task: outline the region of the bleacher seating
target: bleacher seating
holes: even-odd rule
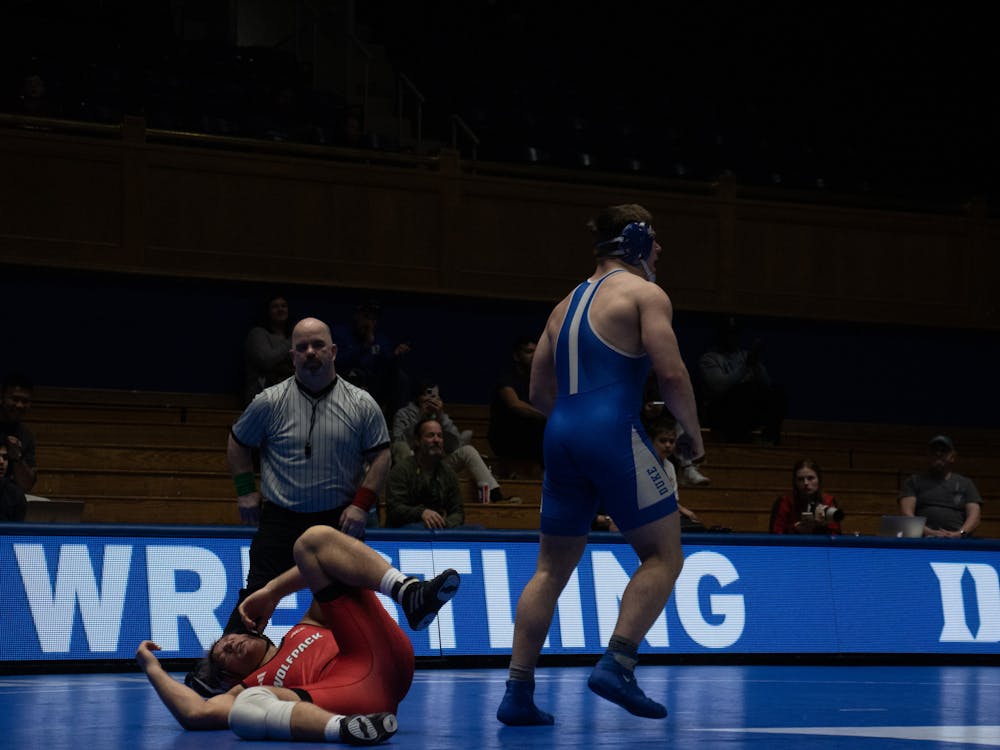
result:
[[[228,427],[240,412],[236,398],[224,395],[38,388],[28,423],[38,438],[39,480],[34,493],[50,498],[85,501],[84,523],[155,523],[234,524],[239,522],[224,454]],[[720,444],[707,435],[709,487],[681,488],[682,501],[697,512],[706,527],[721,527],[737,532],[766,532],[772,500],[791,486],[790,468],[797,459],[808,456],[824,468],[824,488],[837,496],[845,512],[844,533],[874,534],[881,515],[895,512],[897,490],[904,476],[920,469],[926,438],[933,430],[920,426],[788,421],[781,447]],[[500,529],[537,529],[542,480],[524,468],[513,476],[500,476],[506,496],[519,496],[521,503],[479,504],[472,481],[462,481],[468,522]],[[960,451],[958,469],[973,479],[985,499],[979,537],[1000,537],[1000,514],[990,500],[1000,494],[1000,478],[993,453],[1000,431],[963,429],[951,431]],[[488,406],[471,404],[451,404],[448,411],[461,428],[474,430],[473,444],[488,457]]]

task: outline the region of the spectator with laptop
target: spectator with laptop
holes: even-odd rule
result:
[[[982,498],[973,482],[965,476],[951,470],[957,455],[953,440],[945,435],[937,435],[928,442],[928,466],[924,472],[912,475],[904,481],[898,501],[902,515],[925,517],[924,537],[964,538],[971,535],[980,523]]]

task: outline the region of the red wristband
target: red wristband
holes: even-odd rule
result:
[[[377,503],[378,498],[375,492],[363,486],[358,488],[351,504],[367,512]]]

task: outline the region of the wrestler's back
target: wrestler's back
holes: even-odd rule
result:
[[[580,285],[574,292],[562,323],[556,345],[557,398],[546,428],[546,444],[560,445],[583,461],[591,461],[607,453],[611,441],[615,439],[629,440],[632,426],[639,425],[642,389],[650,367],[647,355],[630,353],[617,348],[598,334],[591,323],[592,307],[605,284],[613,280],[618,271]]]

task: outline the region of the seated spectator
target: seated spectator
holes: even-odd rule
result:
[[[6,477],[8,465],[8,448],[5,435],[0,434],[0,523],[15,522],[23,522],[26,516],[27,502],[24,491],[12,480]]]
[[[982,498],[973,482],[966,477],[951,470],[957,455],[953,441],[947,435],[937,435],[928,442],[928,467],[923,473],[910,475],[904,482],[898,502],[903,515],[926,517],[924,536],[932,537],[963,538],[971,535],[980,523]]]
[[[674,423],[673,447],[684,433],[683,427],[679,425],[660,398],[655,372],[651,372],[644,387],[643,406],[641,417],[644,424],[663,418]],[[687,455],[681,455],[672,448],[670,455],[670,460],[674,466],[680,485],[690,487],[708,485],[711,481],[709,477],[705,476]]]
[[[415,442],[413,455],[405,457],[390,470],[387,482],[386,515],[386,526],[392,528],[427,529],[437,530],[452,529],[478,529],[483,527],[464,524],[464,511],[457,476],[444,461],[444,439],[441,424],[433,418],[419,420],[414,428]]]
[[[776,534],[816,534],[839,535],[841,531],[840,522],[844,515],[838,506],[835,497],[823,492],[821,488],[821,469],[815,462],[803,458],[793,466],[792,474],[793,488],[791,492],[776,499],[772,507],[770,532]]]
[[[484,487],[490,502],[502,502],[515,498],[505,498],[498,482],[478,451],[470,443],[472,432],[468,430],[460,432],[445,411],[439,387],[435,381],[425,379],[419,383],[413,400],[398,409],[393,417],[391,433],[393,462],[398,463],[407,457],[413,455],[414,427],[423,419],[434,418],[442,427],[445,455],[444,462],[458,475],[465,469],[472,477],[481,494]]]
[[[25,377],[18,375],[11,375],[5,378],[0,389],[0,434],[6,435],[6,444],[8,452],[6,470],[3,475],[12,480],[26,493],[31,491],[37,481],[36,444],[34,435],[23,423],[24,418],[30,410],[33,393],[33,384]]]
[[[677,487],[677,478],[674,462],[678,460],[675,455],[675,448],[677,443],[679,426],[671,414],[667,413],[645,424],[647,433],[667,473],[670,483]],[[682,505],[678,499],[678,509],[681,515],[681,523],[682,531],[694,526],[701,526],[701,522],[693,511]]]
[[[398,408],[408,400],[410,388],[408,376],[402,366],[402,359],[410,350],[410,343],[393,343],[379,328],[381,305],[375,301],[367,301],[357,306],[350,323],[337,325],[332,328],[333,341],[337,346],[337,372],[350,382],[368,391],[382,407],[384,413],[390,418]]]
[[[774,386],[760,356],[761,342],[757,338],[747,350],[741,346],[741,329],[735,317],[727,317],[718,330],[716,344],[699,359],[699,369],[704,390],[703,399],[704,421],[724,442],[750,443],[753,429],[761,428],[764,441],[777,445],[780,441],[781,424],[785,414],[785,397],[782,390]]]
[[[517,340],[511,350],[511,362],[502,373],[495,386],[491,403],[488,439],[492,450],[499,458],[528,459],[541,466],[543,462],[543,440],[546,416],[529,402],[529,390],[531,367],[536,345],[533,339],[525,337]]]
[[[243,400],[248,403],[265,388],[283,381],[294,374],[291,356],[291,326],[287,300],[282,296],[275,296],[268,299],[262,322],[250,330],[245,341],[245,360],[246,380]]]

